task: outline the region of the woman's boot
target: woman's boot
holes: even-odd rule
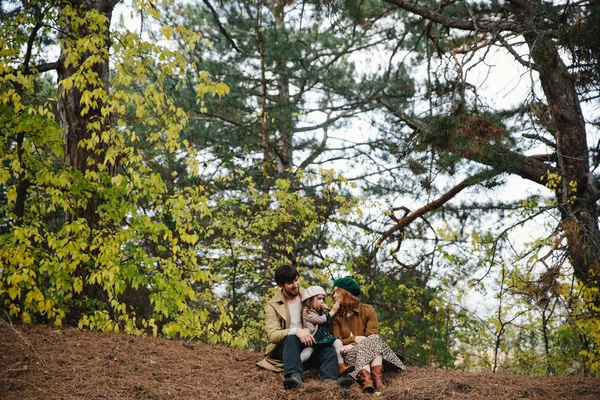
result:
[[[363,392],[370,393],[374,393],[375,391],[375,387],[374,387],[370,372],[365,369],[361,369],[358,374],[358,377],[361,383],[363,388]]]
[[[384,387],[382,380],[382,375],[383,369],[382,365],[377,365],[379,366],[371,366],[371,376],[373,380],[376,391],[380,392],[383,391]]]

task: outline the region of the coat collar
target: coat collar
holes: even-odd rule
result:
[[[283,289],[279,288],[276,292],[274,296],[269,300],[269,303],[274,304],[282,304],[287,303],[286,299],[283,294]],[[303,294],[305,289],[301,287],[300,286],[299,293],[299,299],[300,301]]]
[[[285,325],[281,327],[284,329],[290,327],[290,317],[289,308],[286,299],[283,294],[282,288],[279,288],[274,295],[268,302],[272,305],[276,312],[284,321],[285,319]],[[299,302],[301,299],[304,289],[300,288],[300,295]]]

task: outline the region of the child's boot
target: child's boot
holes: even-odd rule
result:
[[[338,374],[341,376],[345,376],[351,373],[355,370],[355,367],[353,366],[348,366],[344,363],[340,363],[339,365],[338,363]]]

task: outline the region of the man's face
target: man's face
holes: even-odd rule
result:
[[[294,281],[283,283],[282,288],[284,293],[287,298],[293,299],[298,296],[299,296],[299,277],[297,277]]]

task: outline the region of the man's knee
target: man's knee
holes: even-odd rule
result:
[[[302,344],[296,335],[288,335],[283,341],[283,345],[287,347],[297,347],[299,350],[302,346]]]
[[[284,338],[284,342],[296,342],[300,343],[300,341],[296,335],[289,335]]]
[[[336,352],[334,348],[329,346],[322,350],[320,356],[320,374],[322,379],[327,380],[334,380],[338,378],[338,369],[337,356]]]
[[[330,346],[324,348],[321,353],[321,360],[323,361],[330,360],[334,359],[337,360],[337,356],[336,352],[334,348]]]
[[[324,349],[324,353],[328,355],[329,356],[336,356],[336,350],[331,346],[329,346]]]

